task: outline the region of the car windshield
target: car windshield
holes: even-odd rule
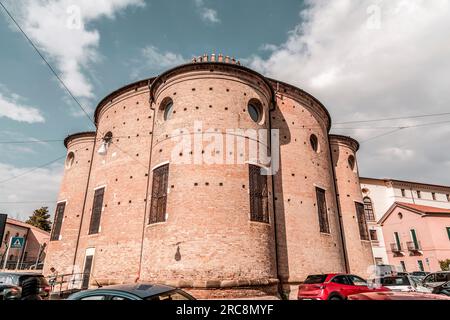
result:
[[[309,275],[304,282],[304,284],[317,284],[324,283],[326,279],[327,275]]]
[[[402,277],[388,277],[382,278],[382,285],[387,286],[409,286],[410,284],[408,277],[404,276]]]

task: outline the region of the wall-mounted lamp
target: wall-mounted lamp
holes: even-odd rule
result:
[[[97,152],[98,154],[103,156],[107,154],[108,149],[110,142],[111,144],[112,138],[113,136],[111,132],[109,132],[102,138],[102,142],[100,147]]]

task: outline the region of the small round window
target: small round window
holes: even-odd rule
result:
[[[348,158],[348,164],[350,169],[353,170],[355,169],[355,159],[353,155],[350,155]]]
[[[171,119],[173,113],[173,109],[174,105],[173,106],[173,102],[170,98],[166,100],[166,101],[162,103],[162,109],[164,113],[163,112],[163,117],[165,121],[170,120],[170,117]]]
[[[316,135],[312,134],[310,137],[310,141],[311,147],[314,151],[318,153],[319,151],[319,144],[318,139]]]
[[[262,110],[260,102],[255,99],[253,99],[249,101],[248,106],[248,112],[250,116],[250,117],[254,122],[258,123],[261,121],[262,117]]]
[[[74,160],[75,156],[73,152],[69,152],[69,153],[66,158],[65,165],[66,168],[69,169],[73,166],[74,162]]]

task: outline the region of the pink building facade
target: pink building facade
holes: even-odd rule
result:
[[[442,270],[438,261],[450,259],[450,209],[440,208],[399,202],[395,202],[378,223],[381,223],[384,239],[385,239],[389,263],[402,269],[407,272],[420,271],[434,272]]]

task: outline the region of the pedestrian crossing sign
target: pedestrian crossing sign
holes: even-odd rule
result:
[[[23,247],[24,243],[24,238],[22,237],[13,237],[11,240],[11,248],[17,249],[21,249]]]

